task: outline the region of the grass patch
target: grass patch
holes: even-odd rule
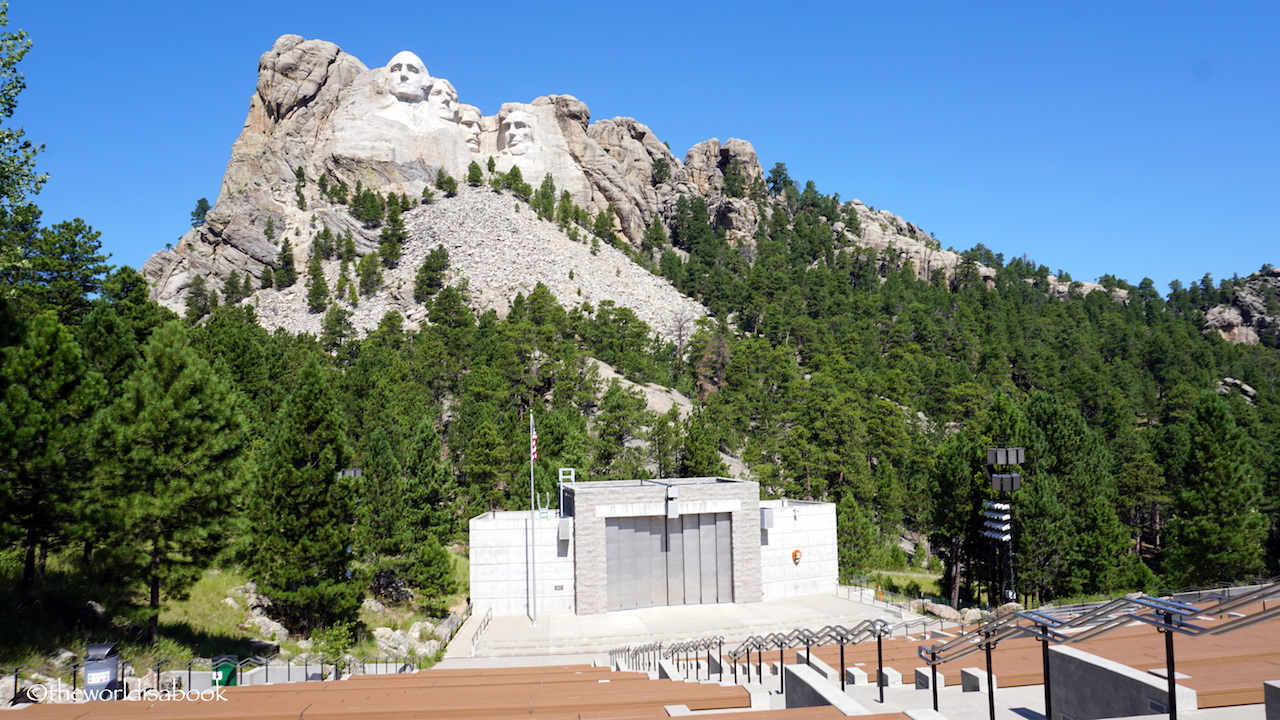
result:
[[[940,576],[924,573],[884,571],[876,571],[870,574],[870,578],[885,590],[912,598],[924,596],[940,597]]]
[[[0,666],[8,667],[33,662],[44,662],[60,647],[82,657],[89,643],[118,642],[121,654],[130,658],[186,660],[190,658],[226,654],[249,655],[248,633],[238,628],[248,617],[245,609],[220,604],[231,587],[244,583],[246,578],[236,573],[209,571],[193,587],[187,600],[167,600],[159,621],[161,638],[154,645],[146,642],[141,614],[142,597],[109,577],[90,577],[81,572],[75,553],[52,554],[36,593],[31,597],[21,596],[21,556],[13,551],[0,553],[0,607],[12,608],[5,623],[0,623]],[[82,611],[90,600],[103,604],[108,623],[90,629],[81,624]]]
[[[0,551],[0,607],[12,609],[0,625],[0,666],[9,667],[34,662],[45,662],[56,649],[65,648],[82,657],[88,643],[118,642],[121,654],[149,665],[162,658],[176,662],[225,654],[247,657],[255,654],[247,642],[255,635],[243,597],[230,593],[232,588],[247,583],[248,577],[235,570],[209,569],[192,587],[187,598],[180,600],[166,599],[159,619],[160,639],[153,645],[145,642],[138,609],[143,599],[111,578],[88,578],[81,572],[75,552],[52,554],[36,596],[24,599],[20,591],[22,556],[13,550]],[[415,602],[389,606],[383,614],[361,608],[354,652],[376,654],[378,648],[370,630],[382,626],[406,631],[418,620],[435,623],[450,612],[463,612],[469,595],[469,558],[464,546],[450,546],[449,551],[458,592],[442,598],[421,597]],[[82,608],[91,600],[101,603],[114,624],[89,631],[78,624]],[[287,652],[308,652],[292,641],[284,641],[281,649]],[[238,602],[236,607],[223,602],[230,596]]]

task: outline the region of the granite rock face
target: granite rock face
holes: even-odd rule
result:
[[[415,208],[404,214],[404,222],[411,239],[397,268],[383,270],[384,287],[371,295],[361,296],[357,307],[351,308],[353,325],[360,330],[374,328],[386,312],[394,310],[404,316],[406,329],[416,329],[426,322],[427,308],[413,299],[414,273],[428,253],[441,244],[450,254],[449,283],[467,279],[471,306],[479,312],[492,309],[504,317],[517,293],[527,296],[541,282],[566,309],[589,301],[594,307],[608,301],[631,309],[655,331],[668,338],[689,337],[694,321],[707,313],[701,304],[679,293],[670,284],[631,261],[622,251],[604,244],[597,248],[568,236],[554,223],[538,218],[526,204],[516,202],[510,194],[462,186],[457,196]],[[303,279],[289,288],[258,289],[243,302],[254,305],[260,322],[265,328],[320,334],[322,315],[307,312]],[[321,263],[330,289],[337,286],[341,267],[337,259]]]
[[[260,290],[265,269],[278,267],[284,239],[290,240],[295,267],[306,269],[315,236],[326,228],[336,236],[350,235],[360,255],[377,250],[379,229],[365,226],[322,188],[343,186],[349,198],[359,188],[417,199],[443,172],[462,182],[472,163],[504,173],[518,167],[525,182],[535,188],[548,176],[592,217],[611,210],[616,232],[636,250],[655,219],[670,229],[680,197],[705,201],[709,216],[729,242],[750,258],[757,229],[788,200],[766,193],[764,175],[753,145],[741,139],[703,141],[679,158],[646,125],[626,116],[592,122],[588,105],[571,95],[557,94],[503,104],[487,116],[447,79],[431,76],[428,65],[413,52],[399,51],[383,66],[371,68],[330,42],[285,34],[262,56],[243,131],[233,146],[218,198],[202,225],[188,232],[175,248],[158,251],[141,269],[158,302],[182,312],[190,283],[199,275],[216,291],[233,272],[247,280],[264,326],[317,332],[320,318],[305,312],[304,277],[292,288]],[[565,306],[608,301],[631,308],[664,335],[706,311],[613,249],[583,258],[584,247],[547,223],[511,220],[512,195],[464,188],[463,194],[408,213],[404,259],[375,297],[361,301],[352,322],[359,331],[374,327],[385,310],[397,310],[417,326],[426,312],[412,301],[412,272],[431,246],[444,242],[455,259],[455,278],[471,281],[473,309],[496,308],[501,315],[517,294],[543,281]],[[856,202],[839,204],[842,216],[824,219],[846,252],[866,248],[912,260],[918,276],[954,278],[962,260],[910,222]],[[1051,290],[1064,298],[1072,288],[1087,292],[1099,285],[1059,283],[1051,277]],[[331,289],[337,277],[336,263],[324,266]],[[978,275],[990,284],[995,271],[978,265]]]
[[[525,181],[536,188],[547,175],[581,207],[593,215],[612,208],[618,233],[635,245],[655,217],[670,217],[677,195],[696,193],[680,160],[644,125],[628,117],[592,123],[587,105],[570,95],[547,95],[526,103],[503,103],[492,116],[459,101],[459,93],[447,79],[432,77],[426,64],[412,52],[397,53],[385,66],[370,68],[329,42],[284,35],[260,58],[257,82],[242,133],[233,147],[218,199],[201,226],[187,233],[176,248],[158,251],[142,268],[159,302],[179,310],[193,278],[203,275],[215,289],[233,271],[259,287],[264,268],[277,265],[282,240],[291,239],[297,267],[305,267],[313,236],[324,226],[339,235],[351,233],[361,254],[377,249],[377,231],[365,228],[342,205],[328,201],[318,186],[321,178],[332,187],[344,182],[350,193],[359,187],[416,198],[443,172],[461,181],[473,161],[485,167],[491,157],[499,173],[518,166]],[[735,155],[753,164],[747,172],[761,176],[753,149],[744,141],[732,141]],[[698,174],[703,188],[724,184],[713,166]],[[664,183],[655,182],[655,164],[666,166]],[[511,199],[488,196],[488,202],[507,204]],[[409,246],[427,240],[411,234]]]
[[[1235,288],[1230,302],[1212,307],[1205,315],[1204,332],[1216,332],[1229,342],[1253,345],[1259,344],[1264,337],[1277,338],[1280,334],[1280,268],[1271,268],[1253,275],[1241,286]]]

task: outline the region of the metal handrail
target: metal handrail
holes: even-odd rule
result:
[[[984,647],[1012,637],[1027,636],[1054,643],[1080,643],[1136,621],[1155,626],[1163,631],[1192,635],[1210,634],[1219,635],[1243,629],[1280,615],[1280,606],[1266,609],[1209,627],[1193,623],[1188,619],[1203,615],[1224,615],[1271,597],[1280,596],[1280,583],[1272,583],[1232,597],[1217,595],[1211,605],[1200,607],[1163,597],[1140,596],[1119,598],[1069,609],[1043,608],[1033,611],[1019,611],[984,624],[944,643],[919,646],[919,657],[932,665],[951,662]]]
[[[483,618],[472,638],[471,643],[471,657],[475,656],[480,643],[492,620],[493,612],[492,607],[490,607]]]

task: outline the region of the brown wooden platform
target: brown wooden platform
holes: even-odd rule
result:
[[[1280,618],[1225,635],[1174,636],[1176,672],[1189,676],[1178,683],[1197,691],[1200,709],[1263,703],[1263,682],[1280,679]],[[1152,626],[1136,622],[1071,646],[1143,671],[1162,670],[1166,667],[1163,635]],[[1030,637],[1001,641],[992,652],[992,666],[1000,688],[1043,684],[1043,666],[1041,644]],[[920,645],[942,643],[945,639],[896,639],[884,640],[884,664],[902,673],[904,683],[914,682],[914,668],[928,666],[916,653]],[[868,641],[845,647],[846,667],[858,666],[874,679],[876,672],[876,642]],[[938,668],[947,686],[958,685],[962,667],[985,667],[985,654],[981,650]],[[814,647],[814,656],[839,671],[839,646]],[[1233,618],[1203,617],[1191,621],[1204,627],[1212,627]],[[765,663],[778,660],[777,651],[764,653]],[[788,651],[787,662],[796,662],[795,651]],[[1246,608],[1246,614],[1263,608]]]

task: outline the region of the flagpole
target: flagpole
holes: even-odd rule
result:
[[[538,625],[536,605],[536,563],[534,539],[535,539],[536,507],[536,501],[534,479],[534,464],[536,456],[536,432],[532,407],[530,413],[530,495],[531,499],[530,512],[530,528],[529,547],[530,569],[530,610],[531,622],[534,627]]]

